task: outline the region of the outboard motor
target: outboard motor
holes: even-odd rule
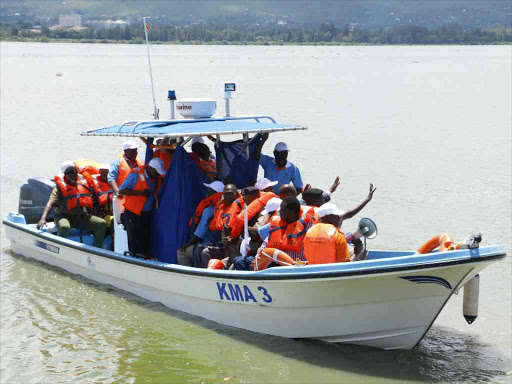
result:
[[[50,179],[42,177],[28,179],[27,183],[22,185],[20,189],[18,213],[25,215],[26,224],[33,224],[38,222],[42,215],[44,209],[48,202],[51,192],[56,185],[54,181]],[[54,215],[53,209],[47,217],[47,221],[53,221]]]

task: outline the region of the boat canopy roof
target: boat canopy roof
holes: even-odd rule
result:
[[[103,136],[126,137],[167,137],[176,138],[185,136],[190,137],[217,135],[261,133],[267,133],[285,131],[307,130],[307,126],[292,124],[277,124],[274,119],[269,116],[247,116],[245,117],[234,117],[191,119],[160,120],[138,121],[129,121],[118,125],[82,132],[81,136]],[[261,122],[265,120],[270,122]]]

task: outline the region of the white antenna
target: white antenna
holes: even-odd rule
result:
[[[144,29],[147,47],[147,51],[149,67],[151,85],[152,89],[152,95],[153,99],[154,111],[153,115],[154,119],[159,119],[159,111],[156,105],[155,96],[154,86],[152,72],[152,68],[150,54],[149,48],[148,33],[149,28],[146,22],[147,17],[143,16]]]

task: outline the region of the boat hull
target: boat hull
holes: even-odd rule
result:
[[[351,269],[334,266],[292,268],[292,267],[273,268],[275,272],[250,272],[201,270],[157,262],[145,262],[64,239],[24,226],[4,221],[12,249],[16,253],[64,269],[69,272],[127,291],[154,302],[159,302],[168,307],[205,318],[226,325],[277,336],[292,338],[310,338],[333,342],[357,344],[387,349],[410,349],[419,343],[455,290],[488,265],[505,255],[498,246],[492,256],[475,258],[466,262],[458,261],[445,262],[440,267],[433,263],[414,264],[408,267],[404,262],[383,268],[372,267],[379,261],[351,263]]]

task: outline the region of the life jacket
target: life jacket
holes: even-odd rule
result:
[[[189,226],[196,226],[199,222],[200,220],[204,210],[208,207],[216,204],[220,201],[222,200],[223,192],[217,192],[207,197],[200,202],[195,211],[193,216],[190,220],[189,222]]]
[[[260,196],[255,200],[248,205],[247,208],[248,221],[251,221],[254,217],[255,219],[265,207],[268,201],[272,198],[278,196],[272,192],[260,192]],[[236,238],[240,236],[244,227],[244,222],[245,212],[244,214],[245,205],[243,205],[242,210],[234,219],[230,221],[231,233],[232,238]]]
[[[78,207],[93,208],[93,202],[91,196],[91,192],[87,186],[87,183],[82,179],[77,179],[77,185],[73,186],[69,184],[64,181],[64,178],[59,175],[54,177],[54,180],[61,193],[63,197],[66,202],[66,208],[68,212],[74,208]]]
[[[206,175],[211,181],[215,180],[217,170],[216,169],[216,163],[213,159],[205,160],[201,159],[198,155],[194,153],[190,153],[190,156],[194,162]]]
[[[95,161],[87,159],[80,159],[74,161],[76,167],[79,174],[83,174],[86,172],[90,174],[90,175],[97,174],[99,173],[99,169],[101,166],[101,164]]]
[[[241,197],[234,201],[231,205],[227,205],[224,200],[219,201],[214,207],[213,216],[209,224],[209,231],[220,231],[224,229],[224,225],[229,225],[231,219],[240,213],[241,208],[242,210],[242,205],[241,200],[243,201]]]
[[[158,149],[153,153],[153,158],[161,158],[163,162],[165,171],[167,172],[172,161],[173,155],[169,151],[160,149]]]
[[[101,206],[109,205],[112,203],[113,195],[113,191],[111,187],[108,182],[102,181],[99,174],[93,175],[84,175],[89,185],[92,189],[98,200],[98,204]]]
[[[141,168],[144,164],[137,158],[134,162],[130,160],[129,163],[126,159],[124,155],[119,155],[120,162],[118,170],[118,175],[116,181],[116,182],[119,188],[121,185],[126,179],[132,170],[136,168]],[[132,166],[129,166],[131,162]]]
[[[125,195],[125,199],[124,208],[138,215],[140,215],[143,209],[147,199],[147,197],[140,195],[135,196]],[[138,178],[133,190],[139,190],[152,189],[147,181],[147,177],[145,173],[147,166],[141,166],[143,167],[133,169],[132,172],[137,174]],[[155,194],[155,199],[158,194],[161,182],[161,177],[157,177],[155,181],[157,184]]]
[[[316,224],[320,222],[320,218],[317,213],[317,207],[309,206],[302,206],[302,208],[306,213],[306,218],[314,224]]]
[[[309,265],[310,264],[317,264],[336,263],[336,247],[335,234],[340,231],[333,225],[325,223],[316,224],[308,230],[304,239],[304,253]],[[347,247],[346,250],[346,255],[345,259],[348,260],[349,256]]]
[[[306,232],[306,227],[311,220],[307,217],[307,212],[301,209],[299,213],[299,219],[291,224],[285,221],[279,216],[275,216],[270,220],[269,233],[269,237],[267,245],[268,248],[275,248],[285,252],[303,253],[303,243]]]

